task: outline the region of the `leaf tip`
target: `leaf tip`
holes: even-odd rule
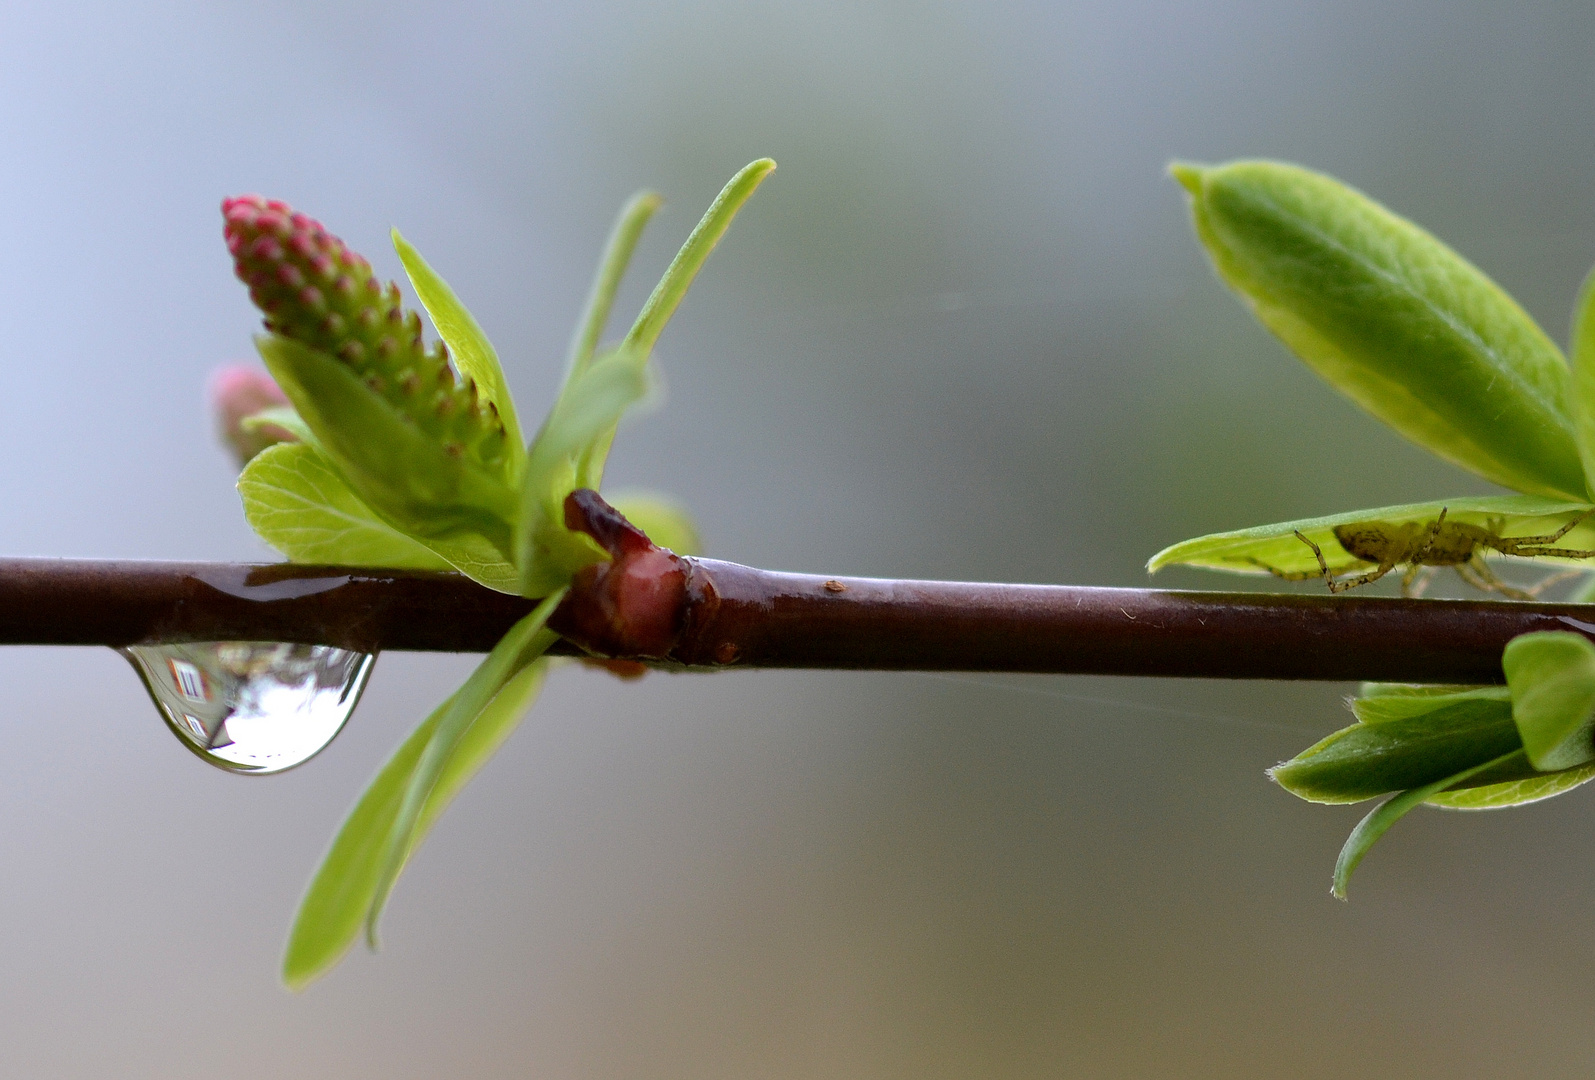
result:
[[[1193,197],[1200,197],[1202,185],[1207,168],[1193,163],[1181,161],[1171,161],[1167,167],[1168,174],[1173,178]]]

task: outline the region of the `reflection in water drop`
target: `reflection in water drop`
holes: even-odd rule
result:
[[[250,642],[208,642],[128,647],[118,650],[132,662],[169,727],[189,749],[215,766],[234,772],[278,773],[308,760],[332,741],[352,713],[374,664],[374,655],[320,645]]]

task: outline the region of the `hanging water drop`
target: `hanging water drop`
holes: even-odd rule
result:
[[[303,763],[330,743],[351,715],[373,667],[375,656],[328,646],[262,642],[203,642],[125,647],[119,650],[135,667],[166,723],[188,749],[216,767],[236,772],[273,774]]]

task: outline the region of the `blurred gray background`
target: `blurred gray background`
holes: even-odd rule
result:
[[[610,483],[674,490],[697,511],[713,556],[816,572],[1141,585],[1148,555],[1191,534],[1489,488],[1391,436],[1314,380],[1210,276],[1164,168],[1170,158],[1282,157],[1335,173],[1433,230],[1494,275],[1561,339],[1578,282],[1595,256],[1595,13],[1587,4],[739,3],[660,4],[5,4],[0,45],[1,552],[260,560],[203,407],[203,382],[218,363],[247,357],[258,319],[229,269],[217,204],[244,190],[291,200],[396,275],[385,231],[397,223],[456,287],[497,342],[526,415],[539,415],[613,210],[642,185],[668,195],[619,305],[629,315],[722,181],[756,155],[780,160],[661,342],[669,403],[621,432]],[[260,780],[212,771],[175,745],[124,662],[108,651],[9,649],[0,657],[0,1044],[11,1075],[155,1077],[1587,1077],[1595,1047],[1595,801],[1588,792],[1499,815],[1414,814],[1363,864],[1350,906],[1327,895],[1334,853],[1363,808],[1312,808],[1274,788],[1261,771],[1346,721],[1343,686],[809,673],[613,679],[564,670],[505,751],[449,812],[399,885],[380,956],[359,953],[302,996],[278,988],[278,951],[299,892],[348,804],[391,747],[469,669],[470,658],[387,655],[346,734],[303,770]],[[1224,588],[1232,579],[1171,571],[1158,585]]]

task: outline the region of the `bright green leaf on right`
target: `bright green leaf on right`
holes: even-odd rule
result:
[[[1513,716],[1530,761],[1541,771],[1567,769],[1595,761],[1595,652],[1595,645],[1582,635],[1564,630],[1521,634],[1507,644],[1501,661],[1511,692]]]
[[[1435,709],[1405,718],[1355,724],[1336,732],[1268,772],[1285,789],[1305,800],[1323,803],[1349,803],[1425,786],[1522,748],[1509,702],[1461,693],[1456,699],[1439,698]],[[1522,758],[1514,773],[1477,777],[1479,783],[1500,783],[1534,776],[1536,771]]]
[[[1569,396],[1569,370],[1561,352],[1518,303],[1469,262],[1425,231],[1330,177],[1276,161],[1240,161],[1216,167],[1176,164],[1170,170],[1190,195],[1195,228],[1221,278],[1245,299],[1258,319],[1329,383],[1417,444],[1496,483],[1527,493],[1583,500],[1589,496]],[[1345,460],[1356,460],[1356,447],[1346,447]]]

